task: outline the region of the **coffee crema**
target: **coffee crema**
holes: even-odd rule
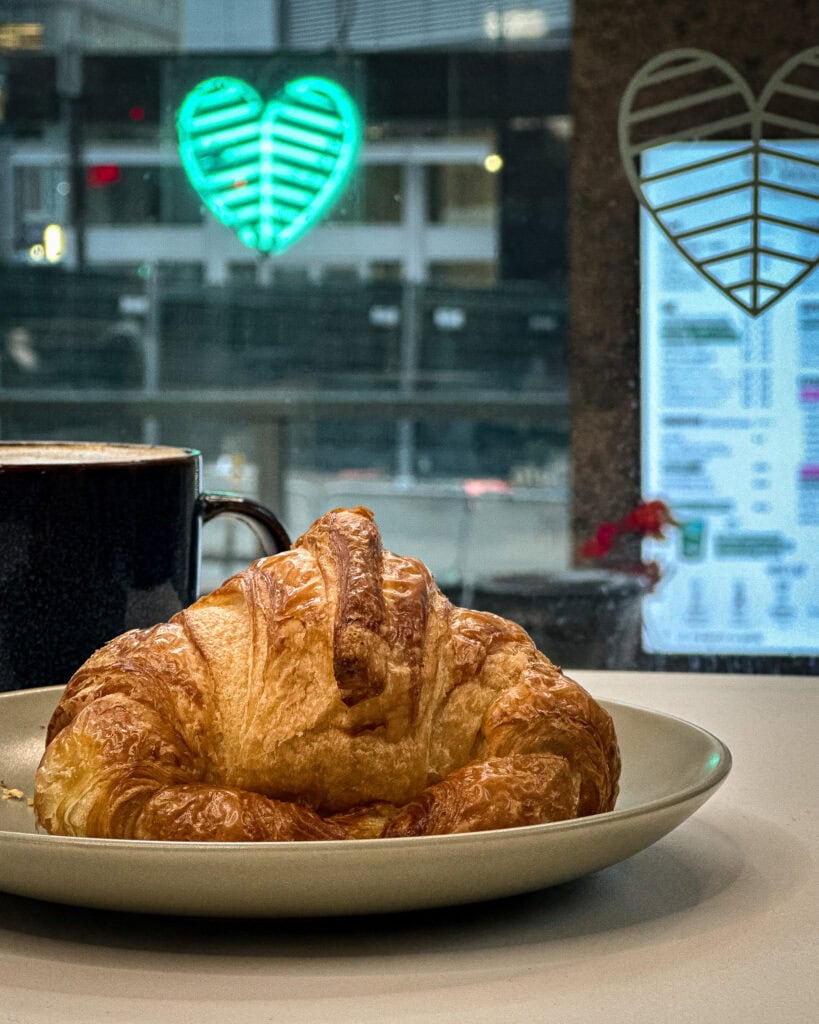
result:
[[[171,446],[109,443],[44,441],[46,442],[0,442],[0,470],[6,466],[33,466],[119,464],[135,464],[151,461],[174,459],[186,459],[200,454],[195,450]]]

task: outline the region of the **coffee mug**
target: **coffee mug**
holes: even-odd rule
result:
[[[64,683],[99,646],[125,631],[162,622],[198,598],[202,524],[223,513],[241,519],[253,529],[268,555],[289,548],[290,542],[285,529],[273,513],[249,499],[226,493],[204,493],[201,487],[202,455],[194,449],[144,445],[22,441],[0,443],[0,691]]]

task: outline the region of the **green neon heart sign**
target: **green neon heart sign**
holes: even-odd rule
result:
[[[221,222],[235,231],[243,243],[264,253],[281,253],[320,221],[344,192],[357,161],[361,143],[361,126],[357,107],[347,92],[337,83],[319,77],[304,77],[289,82],[268,102],[251,85],[237,78],[218,77],[201,82],[186,96],[177,114],[179,149],[185,171],[204,203]]]

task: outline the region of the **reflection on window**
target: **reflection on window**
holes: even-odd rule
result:
[[[43,42],[43,24],[35,22],[23,22],[19,23],[0,23],[0,50],[38,50],[42,48]]]
[[[207,487],[244,492],[276,506],[294,536],[328,508],[361,503],[373,508],[393,549],[424,558],[441,582],[455,589],[484,571],[564,567],[569,559],[567,464],[566,292],[538,273],[540,255],[502,211],[501,191],[529,179],[561,181],[544,173],[541,120],[531,126],[534,141],[524,171],[503,132],[507,109],[499,113],[498,60],[518,60],[512,54],[313,54],[322,74],[337,71],[358,83],[367,115],[366,141],[356,179],[326,221],[279,257],[259,256],[205,210],[181,168],[175,143],[173,99],[219,66],[273,92],[289,69],[311,70],[306,54],[222,54],[216,49],[203,54],[83,55],[83,97],[68,117],[57,93],[55,68],[39,73],[39,92],[21,89],[27,73],[14,67],[0,165],[0,200],[11,213],[12,230],[0,231],[0,437],[91,437],[191,445],[204,451]],[[204,540],[215,582],[253,554],[224,524]],[[34,262],[30,251],[51,223],[65,232],[65,256],[56,267]],[[510,118],[539,100],[506,94]],[[561,187],[555,184],[551,201],[560,215],[566,209]],[[559,242],[548,247],[554,265],[566,264]],[[566,164],[562,146],[548,157],[555,166]],[[511,200],[529,202],[523,186]]]
[[[483,166],[468,165],[437,165],[430,168],[429,179],[429,197],[430,221],[437,224],[493,226],[497,207],[498,177]]]
[[[489,287],[497,283],[497,269],[494,263],[483,261],[461,262],[433,262],[430,266],[429,276],[431,282],[456,288],[462,287],[471,288]]]
[[[88,226],[107,225],[195,224],[202,222],[202,208],[198,196],[194,193],[181,170],[176,167],[102,164],[89,166],[86,171],[85,213]]]
[[[402,217],[402,193],[401,168],[394,165],[369,164],[360,169],[353,186],[327,219],[331,222],[346,222],[375,224],[382,223],[398,223]]]

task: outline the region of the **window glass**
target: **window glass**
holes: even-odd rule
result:
[[[475,599],[500,578],[534,579],[576,568],[570,465],[572,389],[568,369],[569,312],[567,250],[571,140],[569,4],[534,0],[522,12],[469,3],[237,4],[224,0],[94,4],[43,3],[0,2],[0,436],[125,440],[188,445],[202,450],[208,487],[239,491],[274,506],[295,537],[329,507],[362,503],[374,509],[388,547],[424,559],[455,600]],[[299,164],[295,153],[331,146],[326,109],[293,129],[289,84],[313,76],[341,85],[359,112],[363,145],[335,200],[294,242],[271,254],[251,244],[243,227],[256,222],[269,187],[276,192],[277,233],[292,225],[341,158]],[[259,552],[243,527],[218,522],[205,530],[203,586],[212,586]],[[242,82],[244,116],[219,92],[181,128],[185,97],[212,80]],[[633,664],[632,645],[607,652],[605,664]],[[199,140],[184,160],[179,131]],[[222,212],[216,216],[211,194],[217,180]]]
[[[203,205],[180,168],[165,168],[155,165],[91,164],[85,170],[85,216],[87,226],[104,225],[198,224],[203,220]]]
[[[429,204],[429,221],[436,224],[493,226],[497,212],[497,173],[501,159],[497,154],[489,153],[481,164],[445,165],[432,165],[428,172]]]

